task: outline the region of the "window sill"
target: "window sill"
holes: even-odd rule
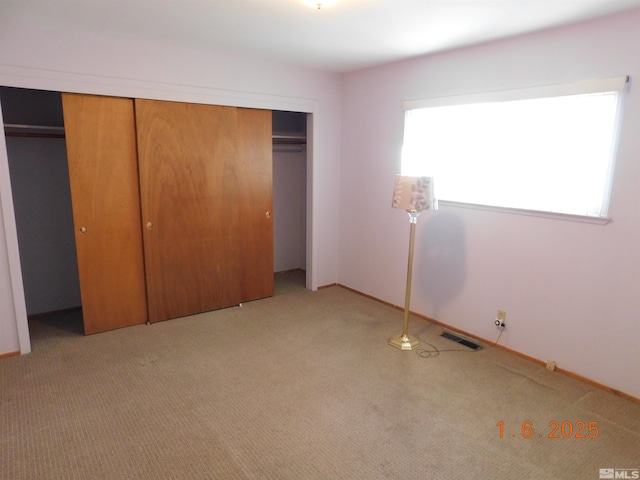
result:
[[[495,212],[531,216],[559,220],[586,223],[598,225],[605,225],[613,221],[610,217],[596,217],[581,215],[570,214],[513,208],[476,204],[467,203],[445,200],[438,200],[439,206],[473,209]]]

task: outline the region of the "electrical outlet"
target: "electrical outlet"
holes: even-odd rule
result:
[[[551,371],[555,371],[556,369],[556,363],[553,361],[548,361],[546,364],[546,368]]]
[[[497,327],[505,327],[506,325],[506,311],[504,310],[498,309],[497,311],[497,315],[494,322]]]

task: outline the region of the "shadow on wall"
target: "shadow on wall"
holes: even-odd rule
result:
[[[432,317],[437,320],[439,316],[440,308],[459,294],[463,287],[466,273],[465,230],[462,221],[454,214],[441,211],[434,215],[424,219],[419,238],[416,238],[415,252],[416,260],[414,267],[414,286],[412,290],[421,297],[428,299],[433,308]]]

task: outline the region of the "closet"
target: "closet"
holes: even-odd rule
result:
[[[62,94],[64,113],[85,333],[93,333],[147,321],[154,322],[225,307],[273,295],[273,250],[271,166],[271,111],[185,103],[70,94]]]
[[[306,114],[100,96],[0,87],[26,302],[30,318],[65,311],[82,321],[79,331],[89,334],[144,322],[153,322],[233,305],[274,294],[273,272],[305,270],[306,178]]]

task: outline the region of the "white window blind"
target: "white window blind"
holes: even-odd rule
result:
[[[437,199],[492,206],[600,217],[607,215],[621,98],[628,76],[559,85],[405,102],[405,129],[402,158],[402,174],[434,176]]]

